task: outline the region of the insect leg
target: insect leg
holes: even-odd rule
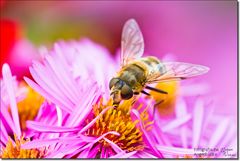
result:
[[[154,103],[154,107],[156,107],[160,104],[164,102],[164,100],[162,100],[158,101],[155,105]]]
[[[146,95],[150,96],[150,94],[143,90],[140,92]]]
[[[134,92],[133,94],[135,95],[139,95],[139,92]]]
[[[119,105],[119,103],[113,103],[114,110],[115,109],[117,109]]]
[[[155,112],[158,105],[164,102],[164,100],[162,100],[158,101],[155,105],[154,103],[153,113],[153,117],[155,121]]]
[[[145,88],[150,90],[164,94],[168,94],[168,92],[155,88],[148,86],[145,87]]]

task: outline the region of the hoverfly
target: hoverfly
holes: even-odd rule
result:
[[[111,91],[110,94],[113,100],[113,104],[116,108],[122,100],[127,100],[131,98],[135,95],[139,95],[141,93],[148,95],[151,95],[145,91],[145,89],[152,90],[160,93],[167,94],[165,91],[149,86],[149,84],[157,83],[167,81],[175,81],[184,79],[203,74],[208,72],[209,68],[201,65],[197,65],[188,63],[176,62],[161,62],[158,58],[151,56],[146,57],[142,57],[144,50],[144,41],[142,33],[137,23],[134,19],[129,19],[125,24],[123,28],[122,34],[121,47],[121,53],[120,57],[121,65],[120,71],[117,73],[116,77],[112,78],[109,83],[109,87]]]

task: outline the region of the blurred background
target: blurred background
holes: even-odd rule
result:
[[[210,72],[200,78],[202,82],[207,82],[210,86],[210,92],[216,96],[217,113],[232,114],[236,117],[237,103],[237,1],[149,1],[145,2],[141,1],[134,1],[130,2],[122,1],[103,1],[99,2],[95,1],[91,1],[87,2],[83,1],[28,1],[0,0],[1,14],[1,67],[4,62],[8,62],[11,66],[14,73],[20,78],[24,75],[28,75],[28,67],[33,59],[39,58],[35,49],[42,45],[50,46],[56,41],[60,39],[68,40],[73,39],[79,39],[83,37],[88,37],[108,48],[114,56],[120,45],[122,27],[127,19],[131,18],[135,18],[139,24],[144,36],[145,42],[145,49],[146,55],[154,55],[160,58],[168,54],[173,54],[178,61],[201,64],[210,67]]]

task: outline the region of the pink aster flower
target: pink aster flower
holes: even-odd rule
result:
[[[31,120],[40,121],[44,123],[48,122],[53,125],[58,125],[61,120],[60,116],[61,110],[56,106],[52,104],[47,102],[43,102],[43,98],[36,93],[22,82],[17,81],[16,77],[12,76],[10,68],[8,64],[4,64],[2,68],[1,91],[1,109],[0,113],[1,119],[0,121],[1,125],[1,138],[0,136],[1,153],[0,154],[1,158],[43,158],[51,149],[51,151],[55,149],[55,145],[42,148],[36,148],[24,149],[20,146],[25,143],[28,142],[28,143],[35,139],[43,139],[55,138],[59,136],[58,134],[50,134],[40,133],[36,134],[30,129],[26,128],[26,121]]]
[[[41,51],[41,55],[45,56],[46,61],[42,61],[44,62],[48,61],[50,66],[55,65],[57,69],[65,69],[62,71],[71,73],[68,75],[60,75],[72,78],[66,78],[64,79],[73,79],[75,82],[75,84],[80,84],[78,81],[81,80],[86,83],[79,85],[83,88],[85,84],[87,84],[89,79],[91,79],[95,81],[104,93],[104,96],[107,97],[109,96],[109,89],[108,91],[109,86],[108,82],[112,77],[117,69],[116,61],[112,57],[107,49],[98,44],[94,43],[88,39],[83,39],[78,42],[74,41],[67,42],[61,41],[55,43],[53,49],[49,51],[46,48],[42,47],[40,51]],[[35,62],[34,61],[32,71],[37,72],[37,68],[33,68],[39,63]],[[62,64],[50,64],[51,62],[56,63],[64,63]],[[50,59],[56,59],[59,61],[53,61]],[[50,58],[49,53],[51,56]]]
[[[18,89],[17,86],[17,82],[15,77],[12,77],[10,69],[8,65],[4,63],[2,71],[3,77],[3,78],[1,81],[1,95],[4,97],[1,97],[1,124],[4,125],[5,125],[3,122],[5,118],[6,123],[10,129],[8,129],[12,131],[12,133],[14,133],[19,137],[21,136],[22,132],[20,127],[19,118],[17,107],[17,99],[21,99],[23,89]],[[0,138],[3,139],[3,140],[5,144],[8,139],[8,135],[2,135],[4,136]],[[2,130],[3,134],[7,134],[7,131],[8,130],[4,128],[6,126],[1,126],[3,127]],[[8,111],[8,106],[10,106],[11,114]],[[15,95],[16,92],[16,97]]]
[[[110,95],[103,95],[108,91],[107,86],[109,79],[113,76],[113,71],[108,73],[102,70],[96,70],[99,69],[106,69],[106,60],[108,60],[108,65],[114,69],[114,61],[110,59],[107,52],[103,53],[101,51],[103,50],[95,50],[101,48],[88,40],[83,40],[78,43],[76,42],[69,43],[69,45],[61,43],[56,44],[54,49],[46,56],[42,63],[34,62],[33,67],[30,68],[30,71],[37,84],[27,78],[25,79],[31,87],[32,87],[44,96],[48,100],[52,102],[62,109],[62,120],[64,120],[60,126],[55,126],[39,122],[28,122],[28,128],[41,132],[65,133],[61,135],[67,137],[76,137],[74,141],[75,143],[81,142],[81,146],[72,145],[67,147],[71,152],[65,150],[59,154],[58,151],[52,153],[47,157],[71,157],[78,154],[78,157],[95,157],[99,152],[100,146],[103,150],[99,157],[109,157],[121,153],[123,158],[124,154],[129,155],[127,152],[135,153],[143,150],[142,129],[137,127],[137,122],[139,122],[139,116],[134,120],[130,115],[130,111],[123,108],[119,111],[111,108],[110,103],[103,103]],[[83,65],[73,69],[76,60],[80,61],[76,64],[81,64],[84,51],[87,53],[93,51],[92,55],[98,56],[99,60],[97,64],[92,64],[92,59],[85,63],[90,65]],[[149,147],[153,149],[153,154],[146,152],[140,152],[139,156],[150,155],[148,156],[162,157],[161,153],[151,146]],[[45,146],[40,141],[47,142],[43,140],[39,140],[39,144],[37,140],[25,145],[22,148],[31,148],[37,146]],[[116,113],[121,124],[117,125],[111,122],[114,117],[114,113]],[[132,137],[132,142],[127,138],[121,139],[121,136],[124,137],[131,135],[131,132],[135,132]],[[78,76],[75,75],[79,71],[93,71],[92,75],[83,74],[86,72],[79,72]],[[131,130],[127,129],[119,132],[119,128],[123,128],[127,123]],[[112,130],[108,130],[104,129],[103,125],[107,123],[106,127],[114,126]],[[130,109],[132,104],[123,105],[123,107]],[[75,54],[75,58],[71,60],[71,50]],[[66,59],[66,53],[70,53],[70,58]],[[145,140],[149,142],[148,144],[151,145],[151,141],[147,137]],[[104,77],[98,76],[97,72],[106,76]],[[72,148],[76,149],[74,155],[72,155]],[[69,52],[60,49],[69,49]],[[91,149],[94,144],[97,148]],[[109,137],[103,137],[110,134],[112,135]],[[61,145],[64,150],[66,145]],[[97,84],[92,81],[93,80],[97,80]],[[87,148],[90,151],[86,154]],[[45,75],[49,75],[51,77],[45,77]],[[97,124],[102,124],[99,128]],[[89,147],[89,142],[93,143]],[[81,136],[83,134],[85,141]],[[88,51],[84,49],[88,47]],[[55,80],[59,80],[56,84]],[[59,141],[55,139],[55,143]],[[105,96],[105,98],[99,99]],[[92,139],[92,137],[97,139]]]
[[[236,125],[233,119],[229,116],[222,116],[217,114],[213,112],[214,105],[208,101],[200,97],[191,98],[181,97],[177,99],[175,114],[175,118],[166,120],[161,119],[158,121],[162,131],[171,141],[172,146],[164,147],[166,146],[158,146],[158,149],[162,151],[165,157],[182,158],[222,158],[236,158]],[[226,149],[230,149],[229,154],[226,153]]]
[[[198,98],[197,94],[193,92],[185,93],[184,97],[180,97],[177,102],[175,109],[175,115],[168,117],[162,117],[157,114],[153,115],[154,104],[154,100],[140,96],[132,107],[131,101],[125,101],[116,109],[112,108],[111,100],[108,101],[109,97],[108,88],[108,82],[113,75],[116,68],[115,62],[109,55],[106,49],[88,40],[82,40],[78,42],[64,42],[56,43],[51,51],[43,49],[45,57],[42,62],[34,62],[30,70],[34,80],[33,81],[25,77],[26,82],[43,96],[57,108],[57,113],[58,123],[54,124],[53,117],[43,110],[45,121],[40,120],[28,121],[27,127],[33,131],[35,136],[46,135],[54,135],[50,138],[42,137],[22,145],[22,148],[27,149],[47,147],[55,147],[48,150],[47,158],[151,158],[202,157],[197,150],[199,148],[223,146],[231,148],[233,131],[224,139],[229,141],[220,142],[230,124],[227,120],[217,127],[215,115],[204,115],[204,108],[208,108],[211,105],[207,103],[202,98]],[[213,135],[209,135],[208,128],[214,129]],[[222,157],[220,151],[215,157]],[[204,157],[211,157],[210,152]],[[197,88],[201,91],[202,85]],[[207,90],[202,90],[203,94]]]
[[[31,115],[31,113],[24,111],[28,109],[28,108],[23,109],[22,107],[25,103],[26,106],[26,100],[30,92],[28,90],[26,86],[21,85],[16,79],[17,78],[12,76],[9,66],[5,63],[2,68],[1,90],[1,109],[0,114],[1,118],[0,122],[1,126],[1,135],[0,139],[1,151],[1,158],[37,158],[42,157],[42,151],[35,148],[27,150],[21,149],[21,144],[31,141],[29,139],[25,139],[26,134],[27,130],[23,126],[27,118],[29,120],[31,116],[25,117],[22,112],[26,112],[25,114]],[[38,105],[38,103],[34,96],[32,96],[32,101],[36,101],[35,104]],[[34,107],[32,113],[34,115]],[[29,103],[28,106],[32,106]]]
[[[155,117],[154,121],[156,129],[162,132],[165,137],[165,142],[169,145],[163,146],[156,143],[157,149],[161,151],[164,157],[171,158],[236,158],[237,156],[237,140],[236,121],[233,116],[229,115],[221,115],[216,112],[217,107],[214,103],[214,96],[208,94],[209,90],[209,86],[205,83],[200,83],[193,80],[190,80],[182,83],[178,90],[178,95],[177,100],[175,106],[174,115],[166,117]]]

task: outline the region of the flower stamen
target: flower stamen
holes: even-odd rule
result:
[[[121,149],[129,151],[139,150],[143,150],[144,146],[142,140],[142,133],[138,127],[137,126],[139,120],[137,120],[133,121],[130,115],[131,101],[124,101],[119,107],[110,109],[98,119],[94,125],[86,131],[85,135],[98,137],[107,132],[111,131],[115,131],[119,133],[120,134],[119,136],[113,135],[107,135],[106,138],[114,143],[120,147]],[[103,105],[102,100],[99,103],[93,106],[93,114],[95,118],[102,110],[112,105],[111,99],[107,104],[108,105]],[[109,143],[103,139],[99,141],[102,145],[106,147],[110,146]],[[89,120],[85,121],[89,123]]]

